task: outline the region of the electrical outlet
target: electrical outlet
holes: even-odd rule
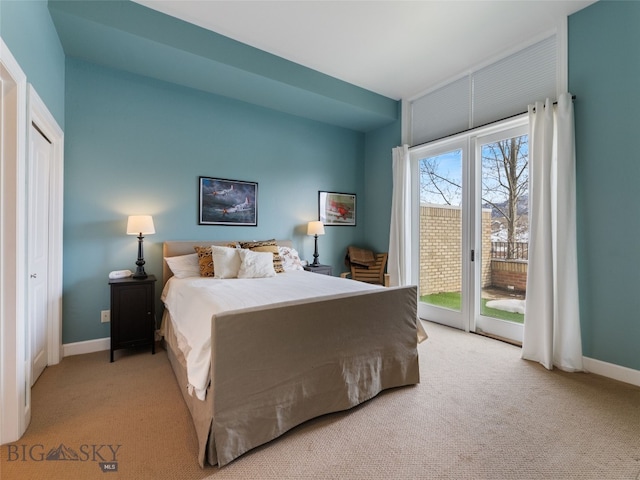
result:
[[[101,323],[106,323],[110,322],[110,310],[102,310],[101,313]]]

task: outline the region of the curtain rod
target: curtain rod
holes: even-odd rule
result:
[[[419,147],[434,142],[459,135],[478,129],[485,127],[508,120],[528,113],[528,111],[524,111],[519,113],[508,116],[501,119],[496,120],[474,127],[470,128],[454,133],[450,134],[434,139],[421,143],[415,145],[411,145],[410,148]],[[571,96],[572,101],[576,99],[576,94]],[[558,101],[554,101],[552,105],[557,105]],[[535,112],[535,106],[534,109]]]

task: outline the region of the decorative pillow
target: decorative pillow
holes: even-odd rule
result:
[[[165,257],[165,259],[174,276],[178,278],[184,278],[196,276],[200,276],[200,272],[198,259],[198,255],[194,253],[186,255],[170,257]]]
[[[195,246],[194,249],[198,257],[199,271],[200,276],[207,277],[214,277],[214,265],[212,255],[212,251],[210,246],[206,247],[202,246]]]
[[[278,247],[275,239],[263,241],[244,242],[240,242],[240,248],[247,249],[258,252],[269,252],[273,254],[273,259],[274,269],[276,273],[283,273],[284,269],[282,264],[282,260],[279,254]]]
[[[273,255],[271,252],[258,252],[247,249],[238,249],[237,251],[241,261],[241,265],[238,274],[238,278],[261,278],[272,277],[276,275],[274,268]]]
[[[215,278],[223,279],[230,278],[237,278],[241,263],[240,256],[238,255],[239,249],[227,247],[215,246],[211,246],[213,262],[215,269]]]
[[[288,247],[278,246],[279,254],[282,260],[283,268],[286,271],[304,270],[301,260],[298,253],[295,249]]]

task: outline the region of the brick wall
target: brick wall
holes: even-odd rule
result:
[[[526,292],[526,285],[528,262],[521,260],[491,260],[491,284],[496,287],[522,292]]]
[[[461,231],[462,223],[460,207],[433,205],[426,204],[420,206],[420,295],[443,292],[461,291]],[[490,252],[491,244],[491,210],[483,210],[482,243],[482,264],[481,283],[483,287],[490,285],[492,281]]]

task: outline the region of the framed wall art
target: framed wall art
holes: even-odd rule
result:
[[[258,198],[258,186],[257,182],[252,182],[206,177],[200,176],[199,181],[199,225],[253,226],[257,226]]]
[[[319,191],[319,220],[323,222],[325,226],[356,226],[356,194]]]

